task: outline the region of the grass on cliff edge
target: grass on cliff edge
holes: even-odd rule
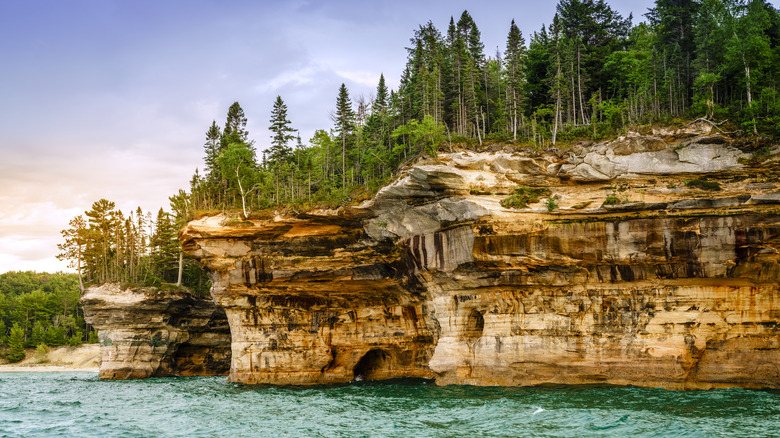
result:
[[[517,186],[511,195],[501,201],[501,206],[505,208],[510,208],[514,209],[527,208],[529,204],[537,202],[544,196],[548,196],[551,192],[549,188],[545,187],[539,187]]]

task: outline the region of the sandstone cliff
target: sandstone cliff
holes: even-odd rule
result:
[[[512,151],[452,152],[414,166],[361,207],[261,220],[240,220],[222,215],[191,221],[180,234],[185,251],[199,259],[211,274],[213,298],[226,313],[232,336],[231,380],[245,383],[308,384],[409,376],[435,378],[439,384],[509,385],[609,383],[682,389],[736,386],[752,388],[780,388],[780,295],[778,291],[780,220],[780,194],[776,193],[774,150],[763,162],[740,150],[731,138],[706,132],[706,126],[649,135],[629,135],[608,143],[579,145],[565,150],[537,154]],[[516,209],[500,205],[518,184],[548,187],[553,201]],[[696,187],[711,188],[718,181],[721,190],[713,193]],[[710,185],[689,182],[708,177]]]
[[[119,379],[174,376],[213,375],[227,374],[230,366],[230,333],[224,311],[208,299],[197,298],[185,289],[173,290],[161,290],[154,288],[122,288],[117,284],[110,283],[88,288],[81,299],[85,314],[85,320],[97,330],[100,343],[101,361],[99,376],[105,379]]]

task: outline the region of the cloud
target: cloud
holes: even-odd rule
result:
[[[381,75],[376,72],[370,71],[338,71],[337,69],[336,73],[340,76],[346,78],[350,82],[354,84],[358,84],[367,87],[376,87],[379,82],[379,76]]]
[[[37,0],[29,2],[0,2],[0,49],[5,59],[0,74],[0,233],[0,272],[11,269],[56,270],[65,266],[54,258],[61,231],[72,217],[90,208],[93,202],[103,197],[113,201],[126,213],[137,206],[152,213],[168,205],[168,196],[187,186],[196,167],[202,168],[204,134],[214,119],[221,127],[230,103],[239,100],[248,118],[250,135],[261,151],[271,142],[267,124],[276,95],[281,95],[288,107],[288,117],[306,143],[317,129],[331,129],[330,112],[334,109],[339,86],[345,82],[353,99],[374,94],[381,72],[390,88],[396,88],[406,61],[408,41],[417,27],[431,19],[444,32],[450,16],[468,9],[480,27],[488,55],[504,45],[510,21],[514,15],[526,38],[553,17],[554,3],[513,1],[479,4],[463,0],[440,2],[357,2],[348,0],[279,2],[238,0],[227,5],[213,2],[173,0],[164,2],[148,1]],[[639,14],[653,4],[652,0],[615,2]]]

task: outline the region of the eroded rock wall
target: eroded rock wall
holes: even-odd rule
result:
[[[502,385],[554,383],[574,384],[607,383],[685,389],[726,386],[777,387],[780,382],[780,293],[777,286],[780,219],[776,211],[760,212],[734,212],[733,216],[671,216],[667,213],[643,218],[607,217],[600,218],[582,217],[583,222],[545,220],[539,229],[525,229],[516,222],[503,224],[501,232],[480,233],[476,224],[472,260],[449,272],[424,268],[419,271],[430,293],[435,316],[441,327],[437,348],[429,364],[439,383]]]
[[[388,242],[380,243],[366,238],[360,217],[323,216],[232,223],[221,216],[190,223],[183,234],[185,251],[199,259],[210,272],[213,299],[226,311],[232,334],[232,351],[231,380],[247,383],[303,384],[348,382],[356,378],[381,379],[393,377],[432,377],[427,367],[435,341],[436,327],[431,326],[430,309],[426,303],[427,296],[406,273],[406,265],[400,260],[403,252]]]
[[[87,288],[81,299],[85,314],[85,320],[98,331],[101,355],[100,377],[104,379],[125,379],[173,376],[219,375],[227,374],[230,366],[230,334],[225,312],[210,300],[195,297],[187,290],[161,290],[154,288],[123,288],[113,282]]]
[[[240,220],[223,215],[194,220],[180,233],[184,249],[210,270],[215,301],[226,311],[232,334],[231,380],[249,383],[300,384],[346,382],[357,378],[434,377],[439,384],[510,385],[608,383],[681,389],[735,386],[754,388],[780,388],[780,293],[778,289],[778,237],[780,233],[780,198],[775,184],[764,180],[775,171],[772,157],[760,166],[723,136],[678,132],[653,136],[630,135],[611,142],[537,154],[456,151],[415,166],[361,207],[265,219]],[[554,202],[533,201],[528,208],[504,208],[500,202],[519,184],[549,187]],[[698,177],[719,181],[723,189],[715,194],[685,184]]]

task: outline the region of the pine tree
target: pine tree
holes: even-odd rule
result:
[[[157,218],[155,222],[155,230],[150,239],[154,256],[152,262],[155,267],[156,274],[160,280],[173,283],[178,271],[178,267],[180,248],[179,242],[177,238],[177,229],[176,224],[170,214],[160,208],[157,214]]]
[[[84,285],[82,271],[82,265],[85,251],[88,240],[88,233],[86,221],[84,220],[83,216],[79,215],[71,220],[69,224],[71,228],[60,231],[66,242],[58,245],[58,249],[62,252],[56,257],[60,260],[67,260],[71,263],[67,266],[77,270],[80,291],[84,292]]]
[[[526,108],[525,110],[526,114],[532,114],[539,106],[547,104],[549,100],[549,96],[550,82],[548,76],[548,72],[555,71],[555,66],[551,64],[551,58],[550,53],[552,45],[546,27],[543,25],[540,31],[533,34],[531,38],[525,58],[524,68],[526,81],[525,86]]]
[[[225,149],[229,143],[248,143],[248,132],[246,129],[247,119],[244,114],[243,110],[238,102],[234,102],[229,108],[225,125],[222,137],[222,149]]]
[[[652,24],[655,30],[657,48],[664,58],[666,88],[670,90],[669,97],[670,110],[676,113],[681,113],[689,106],[691,97],[690,92],[693,81],[693,75],[691,67],[695,53],[695,34],[693,27],[701,2],[694,0],[656,0],[655,7],[650,9],[646,16]]]
[[[507,43],[505,55],[506,73],[506,86],[508,112],[510,116],[510,123],[513,139],[517,141],[517,132],[520,116],[522,109],[524,93],[523,87],[524,77],[524,66],[525,44],[522,34],[514,20],[511,21],[510,30],[507,39]]]
[[[335,129],[341,139],[342,149],[342,189],[346,189],[346,170],[347,140],[354,128],[354,113],[348,91],[344,83],[342,83],[339,90],[336,105],[336,110],[332,117],[336,125]]]
[[[94,281],[100,282],[107,281],[110,277],[110,272],[109,270],[112,265],[112,258],[113,254],[112,249],[115,240],[113,231],[117,221],[115,207],[115,203],[104,199],[100,199],[92,204],[92,209],[84,213],[88,218],[90,238],[90,243],[87,247],[85,256],[90,277]]]
[[[221,138],[220,129],[214,120],[206,133],[206,141],[204,145],[205,157],[204,156],[206,174],[211,180],[215,179],[218,172],[215,163],[218,156],[222,148],[220,140]]]
[[[289,161],[292,155],[292,150],[287,144],[296,137],[292,133],[296,131],[290,126],[291,122],[287,118],[287,107],[280,96],[277,96],[273,106],[270,122],[271,126],[268,128],[273,134],[270,148],[268,152],[268,159],[272,168],[278,164]]]
[[[388,100],[388,90],[385,81],[384,75],[380,74],[379,82],[377,87],[376,96],[372,108],[372,112],[377,113],[383,113],[387,110]]]
[[[14,324],[10,332],[9,340],[8,342],[10,349],[7,355],[8,362],[18,362],[25,358],[24,341],[24,332],[18,324]]]
[[[572,121],[576,124],[590,124],[590,117],[585,104],[589,96],[601,89],[607,89],[608,79],[604,77],[602,68],[608,55],[616,49],[619,42],[626,39],[632,18],[624,19],[602,0],[560,0],[555,10],[560,18],[560,30],[565,38],[562,45],[571,47],[571,60],[569,72],[569,83],[572,89]]]

